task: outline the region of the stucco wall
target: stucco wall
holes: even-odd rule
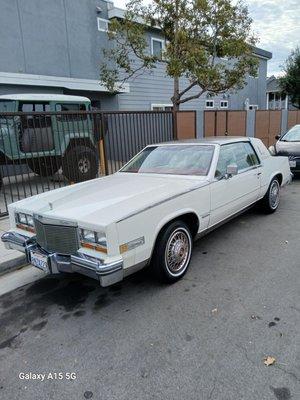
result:
[[[99,67],[101,56],[100,47],[108,47],[108,39],[106,33],[97,30],[97,19],[96,6],[102,7],[101,17],[107,18],[107,2],[100,0],[53,0],[49,1],[43,0],[0,0],[0,72],[14,72],[95,79],[99,78]]]

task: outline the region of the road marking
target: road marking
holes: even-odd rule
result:
[[[36,268],[29,265],[20,269],[0,276],[0,296],[11,291],[40,279],[44,277],[45,275],[43,271],[40,271]]]

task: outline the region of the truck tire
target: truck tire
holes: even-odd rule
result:
[[[279,205],[280,199],[280,183],[278,179],[279,178],[274,177],[271,182],[268,189],[267,193],[265,195],[259,203],[261,209],[264,213],[269,214],[274,213],[277,209]]]
[[[92,179],[97,177],[99,165],[98,157],[96,151],[92,148],[79,145],[80,146],[73,147],[66,151],[63,157],[62,161],[62,165],[63,173],[68,180],[75,183],[84,181]]]
[[[43,177],[49,177],[54,175],[58,170],[60,165],[57,159],[53,157],[44,157],[40,158],[36,158],[27,160],[28,165],[33,172]]]
[[[190,262],[192,252],[193,240],[189,227],[182,221],[175,221],[161,231],[157,238],[151,262],[152,268],[157,279],[162,282],[169,283],[174,283],[183,277],[186,272]]]

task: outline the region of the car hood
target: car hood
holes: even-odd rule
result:
[[[278,141],[275,145],[276,151],[278,155],[285,156],[300,156],[300,142],[290,142]]]
[[[166,176],[150,174],[141,174],[118,173],[109,176],[58,189],[22,200],[12,205],[12,207],[24,212],[35,213],[52,218],[59,219],[77,221],[78,223],[91,228],[96,225],[104,226],[110,223],[119,221],[125,217],[160,202],[205,185],[209,182],[203,177],[196,178],[192,177]]]

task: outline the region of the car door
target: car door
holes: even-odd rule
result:
[[[222,145],[220,149],[219,157],[215,173],[215,178],[211,185],[211,207],[210,226],[214,225],[233,215],[258,200],[260,189],[261,166],[257,155],[251,143],[247,141]],[[238,174],[230,177],[226,176],[227,165],[236,164],[238,168]]]

